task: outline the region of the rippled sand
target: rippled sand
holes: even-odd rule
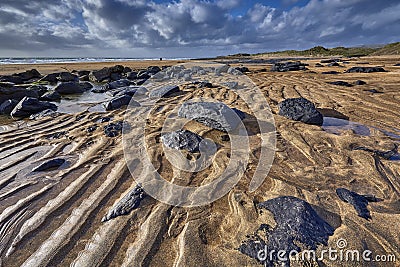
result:
[[[344,68],[336,67],[313,68],[317,61],[304,61],[310,64],[309,71],[299,72],[274,73],[261,70],[270,67],[265,65],[247,65],[252,72],[247,74],[263,92],[273,112],[277,131],[277,146],[273,165],[262,186],[253,193],[248,192],[249,181],[258,162],[260,141],[254,121],[248,118],[245,122],[252,134],[249,139],[252,149],[245,175],[230,193],[210,205],[193,208],[170,207],[147,196],[132,213],[102,223],[101,219],[115,203],[134,187],[135,183],[125,164],[121,136],[111,138],[104,136],[102,118],[110,115],[116,121],[123,119],[124,110],[104,113],[88,112],[66,115],[0,128],[0,246],[1,266],[215,266],[260,266],[256,261],[240,253],[237,249],[248,234],[252,234],[262,223],[275,224],[272,215],[267,212],[260,213],[255,207],[257,203],[280,196],[295,196],[310,203],[322,218],[335,228],[334,235],[329,238],[328,246],[335,249],[337,239],[346,238],[349,249],[370,250],[377,254],[394,254],[400,261],[400,161],[380,159],[367,152],[350,150],[351,146],[358,145],[380,150],[390,150],[394,143],[400,143],[400,90],[400,67],[393,67],[400,58],[362,58],[358,62],[369,62],[371,66],[385,65],[386,73],[322,75],[323,71],[335,70],[341,72],[352,66],[358,66],[356,59]],[[229,146],[220,141],[217,160],[205,171],[195,174],[177,171],[164,159],[160,139],[160,129],[166,111],[194,96],[211,97],[250,113],[248,107],[231,90],[220,88],[186,89],[184,94],[169,99],[163,105],[165,111],[153,112],[147,128],[146,144],[155,167],[162,176],[179,184],[198,185],[212,179],[226,166],[229,159]],[[277,115],[279,101],[294,97],[304,97],[315,103],[325,116],[346,119],[365,127],[362,135],[351,127],[340,127],[329,131],[325,128],[292,121]],[[361,194],[371,194],[384,201],[369,204],[372,220],[359,217],[352,206],[340,200],[334,191],[341,186]],[[34,174],[29,172],[42,161],[54,157],[63,157],[69,162],[58,170]],[[193,131],[215,140],[220,140],[221,133],[192,122],[188,127]],[[346,87],[332,85],[325,83],[337,80],[352,82],[359,80],[367,81],[366,85]],[[373,266],[354,263],[324,261],[327,266]],[[85,129],[95,124],[99,127],[90,134]],[[397,266],[393,262],[375,266]],[[383,93],[370,93],[369,89],[375,89]],[[295,262],[292,266],[311,266]],[[51,137],[56,133],[62,133],[56,138]],[[91,69],[84,65],[78,69]]]

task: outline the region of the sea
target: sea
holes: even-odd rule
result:
[[[141,61],[160,60],[160,58],[98,58],[92,57],[70,58],[27,58],[11,57],[9,58],[0,58],[0,65],[9,64],[38,64],[61,63],[74,63],[97,62],[112,62],[133,61]],[[164,60],[187,60],[191,58],[161,58]]]

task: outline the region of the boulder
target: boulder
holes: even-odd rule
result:
[[[123,72],[123,73],[127,73],[132,72],[132,69],[129,67],[124,67]]]
[[[306,66],[309,65],[299,62],[288,62],[282,63],[276,62],[278,63],[274,63],[271,68],[271,71],[282,72],[292,71],[307,70]]]
[[[0,82],[9,82],[15,84],[22,84],[23,82],[23,81],[20,77],[16,76],[8,75],[2,75],[4,76],[0,76]]]
[[[343,81],[335,81],[333,82],[326,82],[329,84],[335,85],[339,86],[352,87],[353,85],[347,82]]]
[[[241,66],[243,67],[236,67],[235,69],[243,73],[248,72],[249,72],[249,69],[247,67]]]
[[[138,73],[133,71],[130,71],[132,72],[128,72],[126,75],[126,78],[129,80],[133,80],[138,79]]]
[[[107,102],[105,107],[107,111],[115,110],[121,108],[121,107],[129,105],[130,101],[131,103],[132,96],[128,95],[122,95],[114,98],[108,102]],[[133,100],[132,101],[131,105],[136,106],[140,106],[139,103]]]
[[[115,65],[117,66],[109,67],[104,67],[103,69],[95,71],[90,72],[89,77],[90,81],[95,82],[101,82],[107,79],[110,79],[112,74],[115,73],[119,74],[123,73],[124,69],[125,68],[121,65]],[[116,75],[113,75],[114,80],[122,79],[120,78],[123,76],[119,75],[118,74],[118,78]]]
[[[35,69],[30,69],[32,70],[27,70],[27,71],[15,74],[12,76],[16,76],[20,78],[24,81],[30,80],[36,78],[41,78],[41,74]]]
[[[0,114],[10,115],[10,114],[15,107],[18,103],[18,101],[13,99],[9,99],[5,101],[0,105]]]
[[[190,131],[186,130],[178,130],[178,131],[162,134],[164,135],[160,138],[165,146],[171,148],[179,150],[186,150],[190,152],[199,152],[199,149],[200,143],[203,139],[202,137]]]
[[[42,95],[39,99],[39,100],[48,101],[59,101],[61,99],[61,95],[56,91],[50,91],[52,92],[48,92]]]
[[[42,85],[32,85],[27,88],[27,90],[34,91],[38,94],[39,97],[48,92],[48,88],[46,86]]]
[[[206,102],[187,102],[182,105],[178,111],[179,116],[190,120],[194,120],[214,129],[222,131],[227,132],[231,131],[237,128],[241,119],[242,121],[245,117],[244,113],[234,108],[232,109],[226,105],[222,103]]]
[[[348,73],[364,73],[381,72],[386,72],[386,70],[384,68],[380,67],[352,67],[345,72]]]
[[[78,76],[68,72],[61,72],[60,74],[59,72],[58,80],[62,82],[69,82],[76,81],[76,83],[79,79]]]
[[[53,84],[58,82],[59,73],[50,73],[52,74],[48,74],[44,76],[44,77],[39,80],[40,81],[45,81]]]
[[[161,68],[157,66],[149,66],[146,71],[149,75],[153,75],[161,71]]]
[[[106,86],[108,90],[115,89],[122,87],[125,87],[130,85],[131,83],[132,82],[127,79],[121,79],[119,80],[107,83]]]
[[[5,88],[0,86],[0,103],[2,103],[5,101],[10,99],[19,101],[25,97],[31,97],[38,98],[39,96],[37,92],[38,91],[31,90],[25,89],[27,88],[17,87]]]
[[[355,80],[355,85],[365,85],[366,83],[366,82],[361,80],[357,80],[356,82]]]
[[[84,92],[92,88],[93,86],[88,82],[81,82],[83,83],[75,82],[66,82],[58,85],[54,88],[54,92],[55,91],[62,95],[65,94],[79,94]]]
[[[44,162],[38,166],[33,169],[32,172],[38,172],[47,171],[58,168],[65,163],[65,159],[58,158],[56,159],[52,159]]]
[[[323,125],[323,116],[315,107],[313,103],[308,100],[304,98],[292,98],[285,100],[279,104],[279,115],[280,115],[293,120],[315,125]]]
[[[154,90],[149,93],[149,97],[156,98],[169,97],[175,93],[181,92],[180,91],[179,86],[173,85],[169,85],[158,89]]]
[[[146,88],[142,86],[136,86],[134,87],[130,87],[120,88],[113,93],[113,96],[120,96],[125,95],[134,96],[135,94],[139,95],[143,95],[147,93],[148,92]]]
[[[11,116],[16,117],[28,117],[32,114],[34,114],[42,111],[48,109],[55,110],[53,111],[57,110],[57,106],[55,104],[38,100],[37,98],[28,97],[24,97],[15,107],[11,112]]]
[[[121,77],[123,77],[121,73],[111,73],[110,76],[110,80],[114,81],[118,81],[119,80],[123,78]]]

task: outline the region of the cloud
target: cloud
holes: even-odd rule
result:
[[[0,7],[0,55],[4,56],[11,51],[37,54],[46,51],[58,51],[66,55],[84,53],[98,54],[103,51],[116,56],[137,51],[137,56],[143,55],[144,51],[162,51],[163,56],[168,56],[169,51],[174,54],[182,52],[182,56],[201,56],[209,54],[239,52],[244,50],[259,51],[282,49],[299,49],[319,45],[331,46],[342,45],[374,44],[394,41],[395,36],[400,36],[399,22],[400,4],[390,0],[311,0],[304,6],[297,5],[298,0],[281,0],[282,4],[291,5],[290,9],[283,10],[276,6],[257,3],[243,11],[246,1],[234,0],[182,0],[178,1],[112,0],[1,0]]]

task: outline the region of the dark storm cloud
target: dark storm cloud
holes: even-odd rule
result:
[[[334,46],[392,42],[396,36],[400,36],[399,18],[400,6],[399,1],[353,0],[310,0],[306,6],[296,6],[297,0],[281,0],[282,5],[295,5],[289,10],[282,10],[278,7],[267,6],[274,1],[260,1],[247,10],[242,10],[238,16],[234,11],[245,2],[238,0],[217,0],[213,1],[185,0],[164,3],[139,0],[41,0],[37,1],[11,0],[2,0],[0,4],[0,50],[10,50],[31,51],[47,49],[71,50],[88,49],[111,49],[115,51],[138,48],[149,48],[176,49],[184,46],[186,51],[197,51],[199,47],[223,51],[247,49],[260,50],[269,50],[293,48],[305,48],[317,45]]]

